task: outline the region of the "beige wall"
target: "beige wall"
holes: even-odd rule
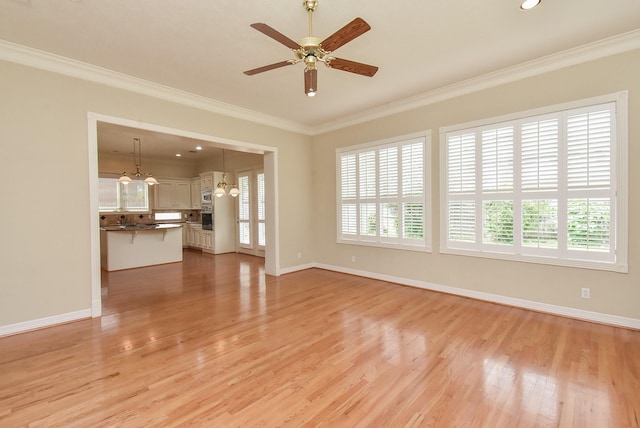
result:
[[[313,246],[307,232],[311,227],[311,152],[310,137],[220,115],[93,83],[6,62],[0,61],[0,137],[2,152],[0,159],[0,192],[3,200],[0,225],[0,327],[91,309],[89,180],[87,112],[92,112],[233,140],[277,148],[279,208],[280,228],[280,267],[285,268],[298,264],[297,251]],[[86,211],[86,217],[69,214]]]
[[[306,136],[224,116],[93,83],[6,62],[0,62],[0,141],[3,147],[0,162],[0,193],[4,201],[0,226],[0,327],[89,309],[91,305],[89,181],[87,111],[238,141],[278,148],[279,268],[286,269],[314,262],[345,268],[410,279],[640,320],[640,225],[635,221],[640,215],[640,171],[640,101],[640,50],[545,74],[315,137]],[[559,103],[629,89],[629,182],[629,274],[624,274],[439,254],[438,127]],[[433,254],[335,244],[335,148],[416,132],[429,128],[433,133]],[[591,300],[580,299],[580,287],[591,287]],[[70,225],[70,213],[86,210],[86,218],[74,216]],[[356,255],[357,263],[351,263],[351,255]]]
[[[323,264],[475,291],[635,319],[640,320],[640,226],[637,220],[640,216],[640,84],[640,50],[630,52],[552,72],[359,125],[318,136],[313,138],[314,174],[314,196],[316,261]],[[439,254],[439,151],[438,131],[441,127],[619,91],[629,89],[629,270],[628,274]],[[429,254],[340,244],[336,243],[335,149],[337,148],[425,130],[432,130],[433,225],[433,252]],[[582,287],[591,287],[591,300],[582,299],[579,292]],[[357,263],[350,261],[355,254]]]

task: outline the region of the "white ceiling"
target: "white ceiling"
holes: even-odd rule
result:
[[[313,22],[314,36],[324,39],[358,15],[372,25],[370,31],[335,51],[336,56],[379,66],[377,75],[370,78],[320,66],[318,95],[311,99],[303,94],[303,65],[299,64],[251,76],[244,75],[242,71],[292,58],[289,49],[251,28],[250,23],[264,22],[294,40],[307,35],[308,18],[300,0],[0,0],[0,39],[105,68],[237,107],[311,128],[323,126],[459,82],[579,46],[638,29],[640,25],[640,0],[543,0],[539,7],[529,12],[519,11],[520,0],[403,0],[320,0]]]
[[[222,156],[222,149],[214,143],[180,136],[101,122],[98,122],[97,131],[99,153],[104,153],[130,156],[134,153],[133,138],[140,138],[140,148],[143,159],[153,159],[187,163],[210,161],[215,158]],[[175,156],[180,153],[180,157]],[[199,146],[200,150],[195,148]]]

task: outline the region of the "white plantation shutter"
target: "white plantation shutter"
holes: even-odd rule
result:
[[[482,131],[481,136],[482,145],[481,149],[482,153],[482,189],[485,191],[504,191],[513,189],[513,154],[514,150],[513,125],[508,127],[491,129]]]
[[[443,252],[472,251],[488,255],[495,254],[512,255],[519,260],[541,257],[559,260],[558,264],[571,264],[575,261],[614,263],[616,259],[615,236],[616,201],[615,174],[615,102],[611,102],[486,125],[443,131],[443,193]]]
[[[612,225],[611,220],[613,216],[612,208],[614,195],[611,188],[612,144],[612,119],[615,105],[609,104],[569,112],[567,122],[567,176],[569,199],[567,206],[567,238],[569,250],[580,252],[608,255],[612,258],[611,249]]]
[[[397,147],[392,147],[379,150],[379,183],[380,188],[379,195],[382,197],[390,197],[398,195],[398,175],[399,171],[398,156],[398,152]]]
[[[473,197],[476,187],[476,132],[464,132],[460,134],[447,135],[446,159],[447,187],[448,202],[447,222],[448,226],[447,239],[451,241],[456,241],[461,245],[476,242],[476,203],[468,198]]]
[[[611,105],[604,109],[600,108],[595,110],[582,113],[570,114],[567,125],[568,178],[568,188],[582,188],[605,187],[610,186],[611,172]]]
[[[362,199],[375,198],[377,193],[376,176],[376,154],[373,150],[368,152],[359,153],[358,160],[359,178],[359,197]]]
[[[342,157],[340,170],[341,172],[341,194],[343,199],[355,199],[356,195],[356,154],[350,154]]]
[[[448,154],[447,161],[448,183],[448,193],[459,193],[474,192],[476,184],[475,163],[475,151],[476,145],[474,132],[461,135],[456,135],[448,136],[447,145]]]
[[[475,201],[450,201],[448,205],[448,238],[450,241],[469,242],[475,242],[476,238],[476,216]]]
[[[402,192],[403,196],[420,196],[423,194],[424,170],[424,142],[402,145]]]
[[[414,249],[425,248],[427,243],[425,226],[428,213],[425,198],[425,163],[427,146],[426,137],[419,137],[378,145],[370,145],[358,149],[338,151],[339,181],[338,242],[357,242],[369,245],[398,246]]]
[[[265,176],[263,172],[256,174],[257,188],[257,209],[258,231],[258,247],[265,247],[266,243],[266,222],[265,191]]]
[[[557,200],[553,199],[548,200],[523,200],[521,209],[522,215],[522,245],[525,247],[558,249],[558,207]]]
[[[522,188],[524,191],[529,190],[542,190],[549,189],[553,190],[557,189],[558,183],[558,164],[559,160],[558,141],[559,136],[558,121],[557,117],[552,119],[528,122],[523,123],[521,127],[521,154]]]
[[[342,216],[341,230],[343,235],[350,235],[357,236],[357,220],[356,213],[357,211],[355,203],[346,203],[342,205],[341,218]]]
[[[359,205],[360,211],[360,236],[371,236],[373,237],[377,235],[377,214],[376,203],[362,203]]]
[[[239,244],[246,248],[252,248],[253,246],[251,238],[250,218],[250,202],[249,179],[249,175],[238,175],[238,188],[240,192],[238,196],[238,215],[239,237]]]

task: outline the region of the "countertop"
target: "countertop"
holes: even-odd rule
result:
[[[116,225],[104,226],[100,227],[100,231],[125,231],[127,232],[145,230],[165,230],[169,229],[180,228],[184,226],[184,223],[164,223],[162,224],[144,224],[122,225]]]

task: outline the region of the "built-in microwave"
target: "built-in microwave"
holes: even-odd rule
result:
[[[202,194],[201,205],[212,205],[213,201],[213,195],[212,190],[204,190],[200,193]]]

